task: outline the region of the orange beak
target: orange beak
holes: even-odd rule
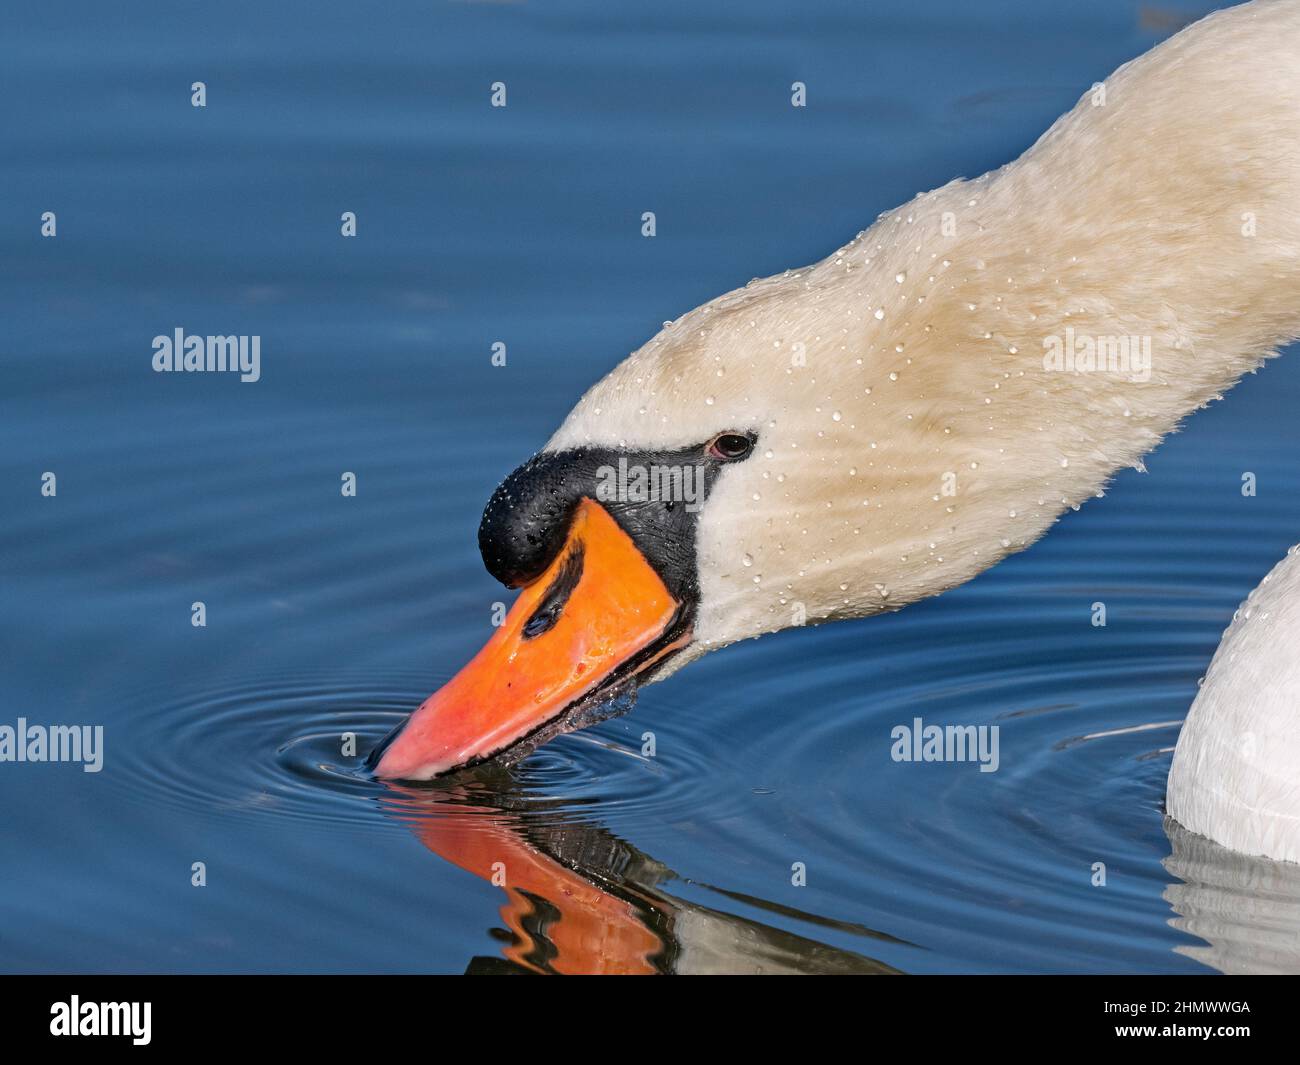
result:
[[[427,699],[389,742],[375,765],[379,777],[422,781],[514,748],[530,748],[554,735],[598,721],[600,713],[588,706],[687,641],[689,632],[676,633],[682,607],[628,535],[602,506],[584,497],[577,506],[563,547],[547,570],[522,590],[505,620],[477,655],[441,689]]]

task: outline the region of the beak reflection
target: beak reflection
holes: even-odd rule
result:
[[[557,822],[557,812],[510,782],[503,788],[478,780],[443,790],[390,785],[392,813],[412,825],[415,835],[433,854],[502,889],[505,899],[498,912],[502,927],[492,933],[502,942],[500,957],[474,957],[467,966],[470,973],[649,975],[654,974],[835,973],[880,974],[897,972],[884,962],[739,916],[679,899],[665,889],[678,877],[671,870],[596,823],[576,819]],[[779,917],[878,941],[901,943],[892,937],[860,926],[806,914],[788,907],[718,891],[719,899],[729,898]]]

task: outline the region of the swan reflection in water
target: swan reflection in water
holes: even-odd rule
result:
[[[431,853],[502,889],[501,926],[489,931],[500,943],[500,957],[473,957],[466,972],[530,974],[885,974],[899,971],[872,957],[677,897],[667,887],[683,880],[671,869],[591,819],[592,807],[577,810],[522,784],[513,771],[485,765],[441,786],[387,786],[382,802],[387,815],[404,822]],[[1173,880],[1162,894],[1173,911],[1169,924],[1199,941],[1174,945],[1174,951],[1224,973],[1300,973],[1300,866],[1231,852],[1165,817],[1163,826],[1172,850],[1162,862]],[[913,946],[885,933],[692,881],[693,886],[772,916],[880,943]]]
[[[816,973],[883,974],[897,971],[883,962],[765,924],[684,900],[668,893],[665,886],[679,879],[673,871],[590,819],[590,813],[559,809],[517,783],[508,770],[482,768],[471,781],[457,781],[440,788],[391,786],[383,804],[390,815],[409,824],[416,837],[434,854],[501,888],[506,898],[499,912],[503,926],[490,933],[501,942],[501,957],[473,957],[466,970],[471,973],[557,974],[783,974]],[[735,901],[786,918],[879,942],[903,942],[861,926],[816,916],[781,905],[696,884]]]
[[[1179,945],[1174,950],[1227,974],[1300,973],[1300,865],[1236,853],[1189,831],[1167,816],[1163,824],[1173,850],[1163,863],[1167,871],[1181,881],[1169,884],[1163,896],[1177,914],[1170,922],[1172,926],[1205,941],[1204,945]]]

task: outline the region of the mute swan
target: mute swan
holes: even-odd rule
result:
[[[747,284],[675,320],[587,392],[543,450],[505,479],[484,511],[479,543],[489,572],[523,592],[486,647],[373,755],[379,775],[422,780],[502,752],[511,758],[552,736],[626,707],[635,684],[659,679],[710,650],[789,626],[887,612],[956,586],[1040,537],[1062,512],[1096,495],[1116,469],[1137,463],[1165,434],[1300,332],[1300,1],[1258,0],[1204,18],[1095,86],[1016,161],[976,179],[955,181],[892,211],[818,264]],[[1273,640],[1300,637],[1300,563],[1287,559],[1229,632],[1193,710],[1174,761],[1168,807],[1183,824],[1230,846],[1300,861],[1300,656],[1271,654]]]

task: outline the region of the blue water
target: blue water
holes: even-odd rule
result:
[[[584,388],[672,317],[751,278],[817,259],[914,192],[999,165],[1023,150],[1083,89],[1158,40],[1191,8],[998,2],[756,3],[704,13],[696,3],[132,3],[87,2],[9,5],[0,39],[0,301],[6,325],[0,381],[0,721],[104,725],[104,771],[63,764],[0,764],[0,967],[44,971],[1170,971],[1300,968],[1300,876],[1229,856],[1163,820],[1163,785],[1178,726],[1231,612],[1300,531],[1295,424],[1300,358],[1270,364],[1038,544],[956,591],[890,616],[786,633],[711,656],[643,694],[632,715],[556,741],[510,771],[488,769],[444,789],[410,794],[365,780],[360,755],[483,643],[501,590],[482,569],[474,538],[481,507],[499,479],[543,442]],[[1001,769],[890,762],[889,729],[913,718],[1001,726]],[[151,372],[152,337],[174,330],[262,336],[262,380]],[[791,81],[808,82],[809,107],[789,107]],[[489,85],[507,82],[509,107],[488,108]],[[341,212],[357,212],[358,237],[339,236]],[[659,236],[639,236],[644,210],[657,212]],[[43,211],[57,213],[57,238],[39,236]],[[190,107],[190,83],[202,80],[209,106]],[[507,367],[489,364],[494,341],[508,345]],[[357,474],[356,498],[340,495],[341,473]],[[1241,496],[1242,472],[1257,474],[1258,496]],[[1106,628],[1089,624],[1096,600],[1108,604]],[[658,756],[641,756],[643,731],[656,733]],[[57,474],[57,497],[41,496],[43,472]],[[192,602],[206,604],[207,627],[191,625]]]

